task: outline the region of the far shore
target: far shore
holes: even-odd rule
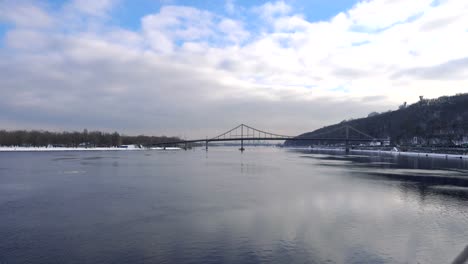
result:
[[[107,147],[95,147],[89,148],[79,147],[75,148],[71,147],[0,147],[0,152],[32,152],[53,151],[111,151],[132,150],[142,150],[138,148],[131,148]]]
[[[149,148],[141,147],[143,148],[135,147],[90,147],[84,148],[86,147],[75,147],[77,148],[69,147],[4,147],[0,146],[0,152],[49,152],[58,151],[56,152],[63,151],[128,151],[151,150],[180,150],[180,148],[173,148],[175,147],[167,148]]]

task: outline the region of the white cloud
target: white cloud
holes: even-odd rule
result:
[[[254,7],[254,11],[260,14],[264,19],[269,20],[289,14],[292,10],[292,7],[287,4],[283,1],[277,1],[275,2],[268,2],[258,7]]]
[[[239,22],[234,20],[225,18],[226,19],[221,20],[221,21],[218,26],[220,32],[221,31],[224,35],[225,33],[225,39],[227,39],[232,42],[237,43],[239,43],[245,40],[249,37],[250,33],[244,29],[243,25]]]
[[[419,95],[431,97],[468,91],[468,15],[468,6],[464,0],[448,0],[435,5],[430,1],[388,1],[376,0],[363,2],[327,21],[318,22],[308,21],[304,15],[297,13],[283,1],[267,3],[254,9],[264,15],[266,31],[249,30],[249,20],[235,20],[207,11],[185,6],[163,6],[159,12],[141,18],[141,29],[133,31],[97,21],[68,20],[60,25],[52,23],[68,17],[71,11],[66,8],[60,13],[46,12],[44,8],[27,3],[29,7],[44,14],[36,17],[38,28],[16,16],[3,12],[1,18],[17,25],[5,34],[5,47],[0,51],[0,75],[2,94],[0,101],[0,120],[11,124],[7,117],[24,123],[41,122],[54,128],[60,123],[79,129],[95,124],[96,128],[109,128],[113,130],[131,127],[134,132],[162,132],[170,134],[193,127],[229,127],[239,122],[246,122],[287,134],[295,134],[351,117],[365,116],[372,111],[383,111],[404,101],[416,101]],[[105,14],[113,6],[108,0],[92,6],[81,2],[86,8],[80,10],[89,15]],[[27,5],[15,5],[10,4],[13,9]],[[26,113],[33,113],[28,120]]]
[[[43,28],[51,26],[53,23],[53,19],[42,7],[34,5],[28,1],[12,1],[7,0],[0,2],[0,23],[2,20],[13,24],[19,27],[38,28]]]
[[[11,47],[25,51],[29,50],[36,51],[46,51],[51,48],[52,40],[52,36],[47,37],[44,33],[28,29],[17,30],[8,32],[5,37],[6,43]],[[35,45],[31,45],[32,42]]]
[[[104,16],[115,4],[117,0],[73,0],[70,4],[70,8],[77,11],[82,12],[89,15],[96,16]]]
[[[427,9],[431,8],[431,4],[434,0],[414,0],[410,1],[402,0],[367,0],[358,3],[357,5],[348,12],[351,19],[356,27],[361,27],[365,29],[373,30],[386,28],[398,23],[402,23],[423,14]]]
[[[154,50],[166,53],[173,51],[174,47],[174,42],[179,40],[186,41],[198,40],[202,38],[211,36],[213,33],[213,27],[214,25],[212,20],[213,16],[210,12],[199,10],[195,8],[182,6],[163,6],[159,13],[142,17],[142,29],[148,41],[148,43]]]

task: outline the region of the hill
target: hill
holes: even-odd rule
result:
[[[348,125],[353,127],[377,138],[389,138],[392,144],[399,145],[459,145],[468,143],[468,93],[451,96],[445,96],[434,99],[424,99],[421,97],[420,101],[408,106],[402,105],[399,110],[382,113],[371,113],[368,117],[345,121],[340,123],[324,127],[317,130],[299,135],[298,137],[312,137],[316,134],[336,129],[344,125]],[[314,142],[300,141],[286,141],[285,146],[305,146],[312,145]]]

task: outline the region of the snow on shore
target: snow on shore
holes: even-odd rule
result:
[[[411,152],[391,151],[368,150],[367,150],[351,150],[351,152],[359,152],[364,153],[362,152],[377,153],[384,153],[388,154],[405,156],[422,157],[442,158],[449,159],[447,158],[454,159],[452,158],[461,159],[468,159],[468,155],[456,154],[451,154],[431,153],[425,153]]]
[[[138,145],[124,145],[120,147],[91,147],[87,148],[83,147],[78,147],[74,148],[72,147],[12,147],[0,146],[0,152],[41,152],[62,151],[126,151],[131,150],[129,151],[146,150],[154,150],[169,151],[180,150],[182,149],[177,147],[155,148],[145,148]]]
[[[124,151],[149,150],[146,148],[140,148],[132,146],[122,147],[103,147],[89,148],[79,147],[75,148],[67,147],[6,147],[0,146],[0,152],[34,152],[57,151]],[[351,149],[349,153],[373,153],[384,154],[397,155],[419,157],[446,158],[444,159],[463,159],[468,160],[468,155],[454,154],[427,153],[409,152],[392,151],[378,150],[363,150]],[[296,149],[310,150],[327,151],[334,151],[343,152],[343,149],[335,148],[337,149],[329,148],[293,148]],[[150,148],[150,150],[158,150],[162,151],[181,150],[181,148],[176,147],[172,147],[162,148],[159,147],[155,148]]]
[[[107,147],[103,147],[89,148],[79,147],[75,148],[69,147],[1,147],[0,145],[0,152],[32,152],[53,151],[113,151],[134,150],[143,150],[145,149],[137,148],[129,148]]]
[[[408,152],[397,151],[377,150],[364,150],[352,149],[351,148],[350,153],[371,153],[397,155],[405,156],[420,157],[445,158],[443,159],[463,159],[468,160],[468,155],[456,154],[452,154],[430,153]],[[336,148],[295,148],[298,149],[309,150],[314,151],[312,150],[325,151],[333,151],[344,152],[344,149]]]
[[[183,148],[175,147],[164,147],[166,148],[160,147],[153,147],[149,149],[154,150],[180,150]]]

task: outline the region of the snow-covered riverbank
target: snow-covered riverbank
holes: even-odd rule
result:
[[[29,152],[52,151],[120,151],[129,150],[133,151],[140,150],[163,150],[161,151],[170,150],[181,150],[181,148],[173,147],[159,148],[161,147],[151,148],[146,148],[139,145],[124,145],[120,147],[112,147],[104,148],[98,147],[94,148],[76,147],[78,148],[58,147],[10,147],[0,146],[0,152]]]
[[[455,154],[451,154],[431,153],[427,153],[411,152],[393,151],[373,150],[351,150],[351,153],[355,152],[360,153],[378,153],[396,155],[408,156],[419,157],[427,157],[451,159],[455,158],[458,159],[468,159],[468,155]]]
[[[33,152],[54,151],[114,151],[143,150],[145,149],[137,148],[128,148],[106,147],[87,148],[81,147],[76,148],[62,147],[0,147],[0,152]]]
[[[396,151],[380,150],[367,150],[351,149],[349,154],[358,153],[380,154],[393,155],[409,156],[416,157],[430,157],[434,158],[455,159],[464,159],[468,160],[468,155],[454,154],[429,153],[411,152]],[[340,148],[293,148],[296,149],[315,151],[329,151],[344,152],[344,149]]]
[[[75,148],[71,147],[10,147],[0,146],[0,152],[39,152],[62,151],[129,151],[150,150],[171,151],[178,150],[182,149],[177,147],[172,147],[160,148],[162,147],[150,148],[139,147],[136,145],[129,145],[121,147],[89,147],[91,148],[79,147]]]

